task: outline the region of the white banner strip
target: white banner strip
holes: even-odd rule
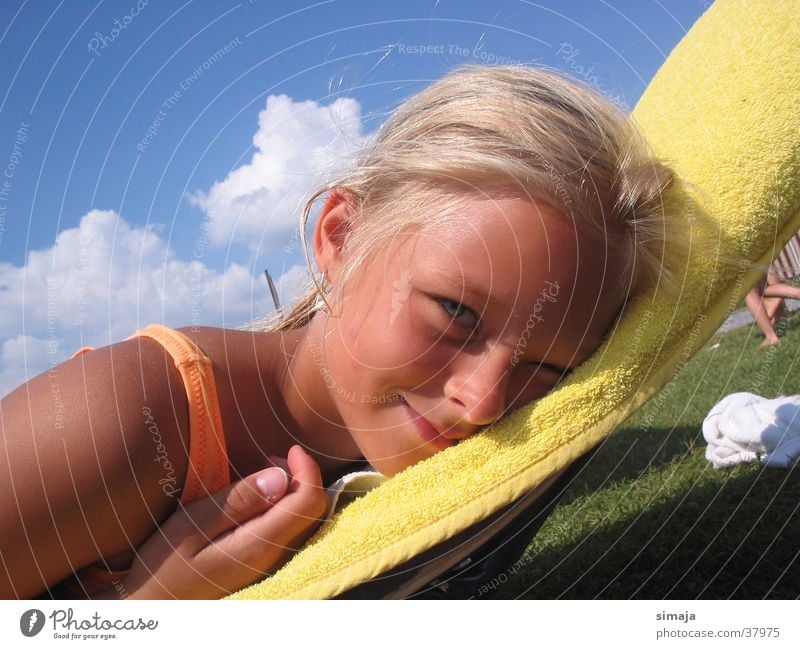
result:
[[[407,648],[440,642],[475,647],[593,646],[636,647],[683,645],[692,646],[797,647],[800,639],[800,603],[793,601],[416,601],[245,602],[211,601],[190,602],[164,601],[28,601],[0,601],[0,641],[3,647],[100,646],[143,649],[186,646],[186,641],[197,641],[201,647],[298,647],[351,648],[356,644]]]

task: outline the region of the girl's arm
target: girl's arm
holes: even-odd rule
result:
[[[24,384],[0,401],[0,531],[0,598],[31,598],[70,575],[74,571],[103,557],[109,557],[141,544],[176,508],[178,495],[168,496],[164,481],[174,477],[178,488],[183,484],[187,467],[188,408],[182,380],[161,345],[147,339],[134,339],[89,352],[55,367]]]
[[[300,445],[290,448],[287,460],[292,479],[280,468],[272,467],[249,476],[209,497],[180,508],[140,549],[130,572],[116,588],[97,594],[97,599],[205,599],[225,596],[259,580],[285,563],[318,526],[327,510],[328,499],[323,488],[319,466]]]

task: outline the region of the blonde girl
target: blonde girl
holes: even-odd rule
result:
[[[304,229],[313,203],[326,197],[311,238],[316,270],[308,291],[285,317],[260,331],[150,327],[115,345],[82,352],[58,367],[62,410],[56,420],[47,375],[34,378],[1,401],[5,458],[0,462],[1,592],[5,597],[215,598],[225,595],[272,574],[310,536],[327,513],[325,485],[364,460],[389,477],[474,434],[512,410],[547,393],[597,348],[630,295],[658,280],[665,226],[660,194],[671,181],[670,171],[651,157],[626,116],[594,91],[555,73],[532,67],[466,65],[457,69],[400,105],[353,168],[309,197],[302,219]]]

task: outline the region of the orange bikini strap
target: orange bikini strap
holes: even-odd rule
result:
[[[190,418],[189,461],[186,478],[180,501],[185,504],[204,497],[229,485],[230,481],[227,452],[214,376],[212,363],[195,342],[176,330],[157,324],[152,324],[134,333],[128,339],[144,336],[159,342],[171,355],[183,381],[187,394]]]

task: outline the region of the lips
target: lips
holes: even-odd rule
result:
[[[442,436],[435,427],[417,412],[403,399],[403,405],[422,440],[439,450],[449,447],[455,443],[455,440],[448,439]]]

